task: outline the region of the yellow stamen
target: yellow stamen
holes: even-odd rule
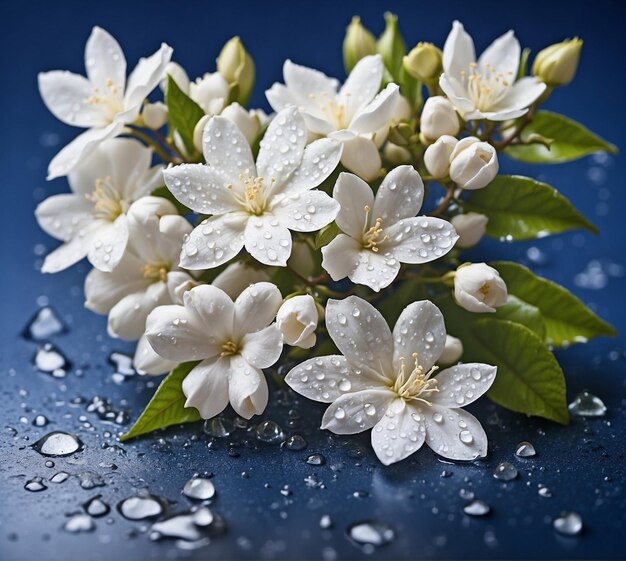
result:
[[[112,222],[119,216],[127,210],[127,203],[123,201],[114,185],[110,176],[96,180],[94,191],[90,194],[85,195],[88,200],[94,203],[94,209],[93,213],[94,217],[106,220]]]
[[[420,401],[429,406],[432,404],[425,398],[431,393],[440,391],[437,387],[437,380],[430,377],[438,370],[438,366],[434,366],[425,374],[419,362],[417,353],[413,353],[414,364],[414,368],[407,376],[404,357],[400,358],[400,369],[394,385],[390,388],[404,401]]]
[[[171,268],[171,264],[163,262],[164,263],[149,263],[145,265],[142,270],[144,278],[149,279],[155,282],[159,281],[164,282],[167,280],[167,274]]]
[[[374,252],[380,251],[378,245],[389,239],[388,235],[381,236],[384,230],[381,226],[383,222],[382,218],[376,218],[373,226],[368,229],[366,229],[369,222],[369,216],[371,209],[367,204],[364,208],[366,217],[364,229],[362,235],[362,244],[364,248],[369,249]]]
[[[238,345],[232,341],[226,341],[222,346],[222,352],[220,353],[220,357],[224,357],[233,355],[237,353],[239,349],[238,350]]]

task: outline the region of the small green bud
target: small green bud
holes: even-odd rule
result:
[[[343,55],[345,70],[349,73],[353,68],[357,62],[366,56],[375,54],[377,53],[376,40],[372,33],[363,26],[359,17],[355,15],[347,28],[343,44]]]
[[[532,69],[533,74],[539,78],[549,86],[553,87],[567,85],[572,81],[576,73],[578,66],[583,42],[579,37],[554,44],[540,51],[535,58]]]
[[[398,29],[397,22],[397,16],[389,12],[385,13],[386,27],[384,31],[377,41],[377,49],[383,59],[385,66],[394,79],[398,79],[402,65],[402,60],[406,52],[406,47],[404,39]]]
[[[404,67],[409,74],[415,78],[424,82],[429,82],[439,78],[443,70],[442,63],[442,51],[431,43],[419,42],[403,59]]]
[[[224,77],[231,87],[236,84],[238,88],[238,97],[237,101],[242,105],[246,105],[250,96],[255,80],[255,68],[254,63],[251,57],[244,47],[240,39],[237,36],[230,39],[223,47],[217,60],[217,71]]]

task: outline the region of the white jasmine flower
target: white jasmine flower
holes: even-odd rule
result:
[[[463,345],[461,340],[448,334],[447,333],[445,341],[444,348],[438,360],[437,359],[438,364],[447,366],[458,362],[463,354]]]
[[[520,61],[521,51],[519,43],[511,30],[497,39],[485,50],[477,61],[473,41],[460,22],[455,21],[443,49],[443,73],[440,78],[439,85],[454,106],[465,120],[484,119],[495,121],[503,121],[516,118],[526,113],[529,106],[533,104],[545,90],[546,85],[534,77],[524,77],[516,81]]]
[[[454,136],[444,135],[439,137],[436,141],[427,148],[424,154],[424,163],[429,173],[435,178],[442,178],[448,175],[450,170],[450,157],[459,141]]]
[[[475,263],[459,267],[456,271],[454,279],[454,292],[457,303],[466,310],[477,313],[495,312],[497,307],[505,305],[508,299],[507,286],[497,270],[483,263]]]
[[[341,173],[335,186],[333,196],[342,206],[335,220],[342,232],[322,249],[323,258],[322,265],[335,281],[348,276],[353,283],[366,285],[376,291],[386,287],[397,277],[401,263],[419,264],[432,261],[444,255],[451,250],[458,236],[450,223],[442,219],[416,215],[422,204],[424,193],[423,183],[418,173],[411,165],[395,167],[384,179],[375,196],[370,186],[357,176],[347,173]]]
[[[444,135],[456,136],[460,129],[460,125],[457,113],[449,100],[442,96],[431,96],[425,102],[420,119],[420,131],[423,138],[427,141],[433,141]]]
[[[42,268],[43,272],[58,272],[87,257],[93,266],[103,271],[111,271],[120,262],[128,241],[128,227],[126,213],[133,202],[148,194],[162,183],[161,166],[150,167],[152,152],[133,139],[110,139],[98,146],[95,151],[69,174],[68,180],[72,193],[51,196],[40,204],[35,212],[40,227],[52,236],[63,241],[62,245],[46,257]]]
[[[94,27],[85,47],[86,77],[66,71],[55,71],[40,73],[38,77],[39,89],[45,104],[58,119],[70,125],[88,129],[77,137],[54,157],[48,168],[48,179],[69,174],[76,164],[91,153],[104,140],[121,134],[126,124],[133,123],[139,115],[144,100],[158,84],[171,57],[172,48],[163,43],[158,51],[149,57],[141,59],[126,80],[126,59],[117,41],[103,29]]]
[[[315,135],[323,135],[343,143],[341,162],[345,167],[367,180],[375,178],[380,171],[381,159],[374,137],[381,129],[385,131],[396,114],[399,95],[397,84],[390,84],[379,94],[384,67],[381,55],[371,55],[363,58],[356,64],[343,86],[338,90],[339,82],[316,70],[297,65],[288,60],[284,63],[283,72],[285,85],[276,83],[266,93],[267,99],[274,110],[279,111],[289,106],[296,106],[305,119],[308,130]]]
[[[461,248],[468,248],[474,246],[481,240],[485,233],[489,218],[485,215],[479,213],[469,212],[452,217],[451,222],[458,234],[459,238],[456,245]]]
[[[442,354],[446,336],[443,316],[437,307],[429,301],[413,302],[401,313],[392,333],[382,315],[369,303],[355,296],[341,300],[329,300],[326,309],[326,323],[329,334],[342,354],[309,359],[291,370],[285,380],[294,390],[310,399],[331,404],[324,414],[321,427],[337,434],[354,434],[373,428],[371,435],[372,446],[380,461],[387,465],[402,460],[419,449],[425,443],[439,455],[453,460],[469,460],[486,456],[488,439],[478,420],[460,408],[474,401],[487,391],[495,379],[496,367],[478,363],[460,364],[432,376],[438,368],[433,366]]]
[[[281,306],[277,314],[276,319],[277,324],[283,335],[284,342],[292,346],[297,346],[306,349],[313,347],[316,341],[316,331],[318,320],[318,312],[316,303],[312,296],[308,295],[299,295],[288,299]]]
[[[291,252],[292,240],[289,230],[308,232],[318,230],[333,221],[339,209],[339,204],[322,191],[312,190],[329,176],[338,163],[341,150],[340,144],[330,139],[320,139],[305,147],[306,131],[303,118],[294,108],[288,108],[277,115],[269,126],[261,144],[256,164],[249,144],[239,129],[225,117],[213,117],[204,130],[203,144],[204,154],[207,164],[184,164],[164,170],[165,182],[175,197],[188,207],[200,213],[214,215],[197,226],[183,246],[180,263],[182,267],[193,270],[217,267],[233,258],[244,247],[258,261],[268,265],[285,266]]]
[[[498,153],[492,145],[475,137],[467,137],[460,140],[455,146],[450,156],[450,166],[449,173],[450,177],[456,184],[464,189],[473,190],[484,188],[496,177],[499,170]]]
[[[268,386],[261,369],[270,367],[279,359],[282,349],[282,334],[273,321],[282,302],[282,297],[277,287],[270,283],[256,283],[245,289],[234,302],[219,288],[209,285],[198,286],[184,294],[184,306],[174,305],[157,307],[148,317],[146,325],[146,336],[149,343],[160,356],[172,362],[202,361],[184,378],[182,389],[187,398],[185,406],[197,408],[203,418],[208,419],[220,413],[230,402],[236,413],[247,419],[264,411],[268,400]]]
[[[175,272],[179,284],[181,276],[194,280],[178,268],[178,257],[184,236],[188,235],[192,228],[188,221],[177,213],[175,206],[165,199],[157,197],[145,197],[132,204],[128,212],[129,241],[125,253],[116,268],[111,272],[104,272],[94,269],[88,274],[85,282],[86,308],[100,314],[108,314],[108,331],[111,336],[128,340],[137,340],[144,334],[147,315],[157,306],[173,303],[167,286]]]

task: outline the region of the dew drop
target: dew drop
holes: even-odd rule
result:
[[[583,528],[583,523],[580,515],[575,512],[563,512],[560,516],[554,519],[552,525],[555,531],[563,535],[570,536],[574,536],[580,534]]]
[[[46,340],[54,336],[65,332],[67,328],[51,307],[46,306],[41,308],[28,323],[23,332],[23,336],[28,339],[39,341]]]
[[[352,541],[359,545],[371,546],[373,548],[382,546],[390,543],[394,540],[395,536],[394,530],[388,525],[384,523],[370,520],[357,522],[349,526],[347,530],[347,534]]]
[[[473,516],[485,516],[490,513],[491,509],[488,504],[481,500],[474,500],[463,508],[463,512],[468,515]]]
[[[606,415],[607,409],[602,400],[596,396],[586,391],[583,391],[577,395],[575,399],[569,404],[568,408],[571,414],[576,416],[591,417],[600,417]]]
[[[213,498],[215,494],[215,487],[211,481],[205,477],[197,476],[187,481],[184,486],[182,491],[184,495],[190,498],[200,500],[207,500]]]
[[[235,430],[235,423],[230,419],[222,416],[218,416],[204,421],[203,430],[207,435],[218,438],[225,438],[232,434]]]
[[[299,451],[305,449],[307,445],[307,441],[300,435],[296,434],[291,436],[284,441],[281,446],[293,451]]]
[[[44,436],[32,445],[32,448],[44,456],[67,456],[84,449],[84,445],[80,439],[74,435],[60,431],[54,431]]]
[[[276,422],[269,420],[264,420],[256,426],[256,435],[257,439],[263,442],[270,443],[281,442],[284,438],[284,434],[282,428]]]
[[[473,443],[474,440],[472,435],[470,431],[468,430],[462,430],[459,434],[459,439],[465,444],[469,444]]]
[[[307,457],[306,459],[306,463],[310,465],[316,466],[320,466],[325,464],[326,463],[326,459],[322,454],[316,453],[317,454],[312,454]]]
[[[140,520],[160,516],[164,510],[162,499],[155,496],[147,495],[129,497],[121,501],[117,507],[120,514],[129,520]]]
[[[346,417],[346,413],[344,409],[340,407],[338,407],[335,411],[334,413],[334,417],[339,420],[341,420],[345,418]]]
[[[526,441],[522,441],[517,445],[515,453],[519,457],[531,457],[536,455],[536,451],[534,447],[531,443]]]
[[[511,463],[507,462],[501,462],[495,469],[493,473],[493,477],[501,481],[510,481],[516,479],[518,476],[518,470]]]
[[[71,517],[64,525],[64,530],[70,533],[89,532],[95,530],[95,524],[90,516],[86,514],[76,514]]]
[[[110,512],[110,506],[101,499],[101,495],[97,495],[86,502],[83,507],[88,514],[93,517],[99,517],[104,516]]]
[[[46,490],[47,486],[43,483],[43,479],[40,477],[35,477],[25,483],[24,489],[31,492],[40,492]]]
[[[51,375],[56,378],[61,378],[65,377],[70,366],[69,362],[63,354],[55,347],[51,343],[47,343],[39,348],[33,359],[35,367],[40,371]]]

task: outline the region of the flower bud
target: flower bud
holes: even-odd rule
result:
[[[487,216],[479,213],[470,212],[457,215],[452,218],[451,222],[459,236],[455,246],[462,248],[468,248],[477,244],[485,233],[487,224],[489,220]]]
[[[168,118],[167,106],[161,102],[156,102],[154,103],[148,103],[143,107],[142,114],[143,123],[149,128],[153,130],[157,130],[164,126]]]
[[[553,87],[567,85],[573,80],[578,67],[583,42],[579,37],[554,44],[540,51],[535,58],[532,68],[532,73],[549,86]]]
[[[132,203],[127,212],[127,218],[131,223],[142,224],[146,224],[155,219],[159,219],[163,216],[170,215],[178,215],[178,212],[174,204],[166,198],[155,196],[144,196]]]
[[[251,285],[260,282],[266,282],[271,279],[266,271],[239,261],[229,265],[213,280],[212,285],[221,289],[234,300],[247,288]]]
[[[404,68],[410,75],[417,79],[425,82],[429,82],[439,78],[443,70],[442,63],[442,51],[431,43],[419,42],[403,59]]]
[[[187,94],[189,93],[190,81],[188,76],[185,70],[179,64],[174,62],[169,62],[166,66],[164,74],[164,77],[171,76],[178,86],[183,92]],[[161,84],[161,89],[165,91],[165,85],[167,81],[163,80]]]
[[[203,132],[206,125],[213,116],[211,115],[204,115],[196,124],[194,128],[193,135],[193,142],[196,149],[200,152],[202,152]]]
[[[421,132],[420,136],[424,143],[428,143],[437,140],[440,136],[445,135],[455,136],[459,132],[460,128],[459,120],[455,109],[448,99],[442,96],[432,96],[427,99],[424,105],[420,119],[420,128]]]
[[[186,292],[200,285],[206,283],[197,280],[187,273],[182,271],[170,271],[167,276],[167,287],[169,296],[174,304],[183,305],[184,300],[183,297]]]
[[[385,159],[395,166],[404,164],[411,163],[413,159],[411,152],[407,149],[390,142],[387,142],[384,148],[383,153]]]
[[[254,113],[245,109],[239,103],[235,102],[226,107],[220,114],[234,123],[244,135],[250,145],[252,145],[256,139],[261,129],[261,123],[259,117]]]
[[[307,349],[312,347],[316,341],[316,336],[315,331],[317,327],[318,319],[318,313],[315,301],[311,295],[299,295],[285,301],[277,312],[276,322],[283,335],[284,342],[292,346],[296,346]]]
[[[207,73],[190,84],[189,89],[189,95],[203,110],[208,115],[215,115],[220,113],[226,104],[229,93],[229,86],[227,80],[218,72],[213,73]]]
[[[372,33],[363,26],[358,16],[354,16],[351,22],[347,28],[343,44],[343,53],[344,65],[347,73],[350,72],[359,60],[366,56],[375,54],[377,53],[376,40]]]
[[[455,137],[448,135],[444,135],[439,137],[435,143],[430,145],[426,150],[424,154],[424,163],[429,173],[435,178],[442,178],[448,175],[450,168],[450,157],[456,146],[458,141]]]
[[[217,71],[226,79],[230,86],[237,84],[239,93],[237,100],[243,105],[247,104],[250,95],[255,81],[255,66],[251,57],[244,47],[239,37],[236,36],[230,39],[223,47],[217,60]]]
[[[446,335],[446,338],[443,351],[437,363],[443,366],[457,364],[463,353],[463,345],[461,340],[451,335]]]
[[[288,261],[288,266],[303,276],[307,277],[313,274],[315,267],[315,263],[310,246],[306,242],[300,241],[293,242],[292,251]]]
[[[475,137],[466,137],[458,142],[450,157],[450,178],[458,185],[464,189],[473,190],[484,188],[496,177],[499,167],[496,150],[492,145]]]
[[[377,50],[382,57],[386,68],[393,76],[397,76],[402,66],[402,58],[406,52],[406,47],[405,42],[398,28],[397,21],[398,19],[396,15],[389,12],[385,12],[384,16],[386,23],[385,29],[377,41]]]
[[[476,263],[459,267],[456,271],[454,279],[454,290],[455,298],[459,306],[471,312],[479,313],[496,312],[496,308],[506,304],[508,297],[506,284],[497,270],[483,263]]]

